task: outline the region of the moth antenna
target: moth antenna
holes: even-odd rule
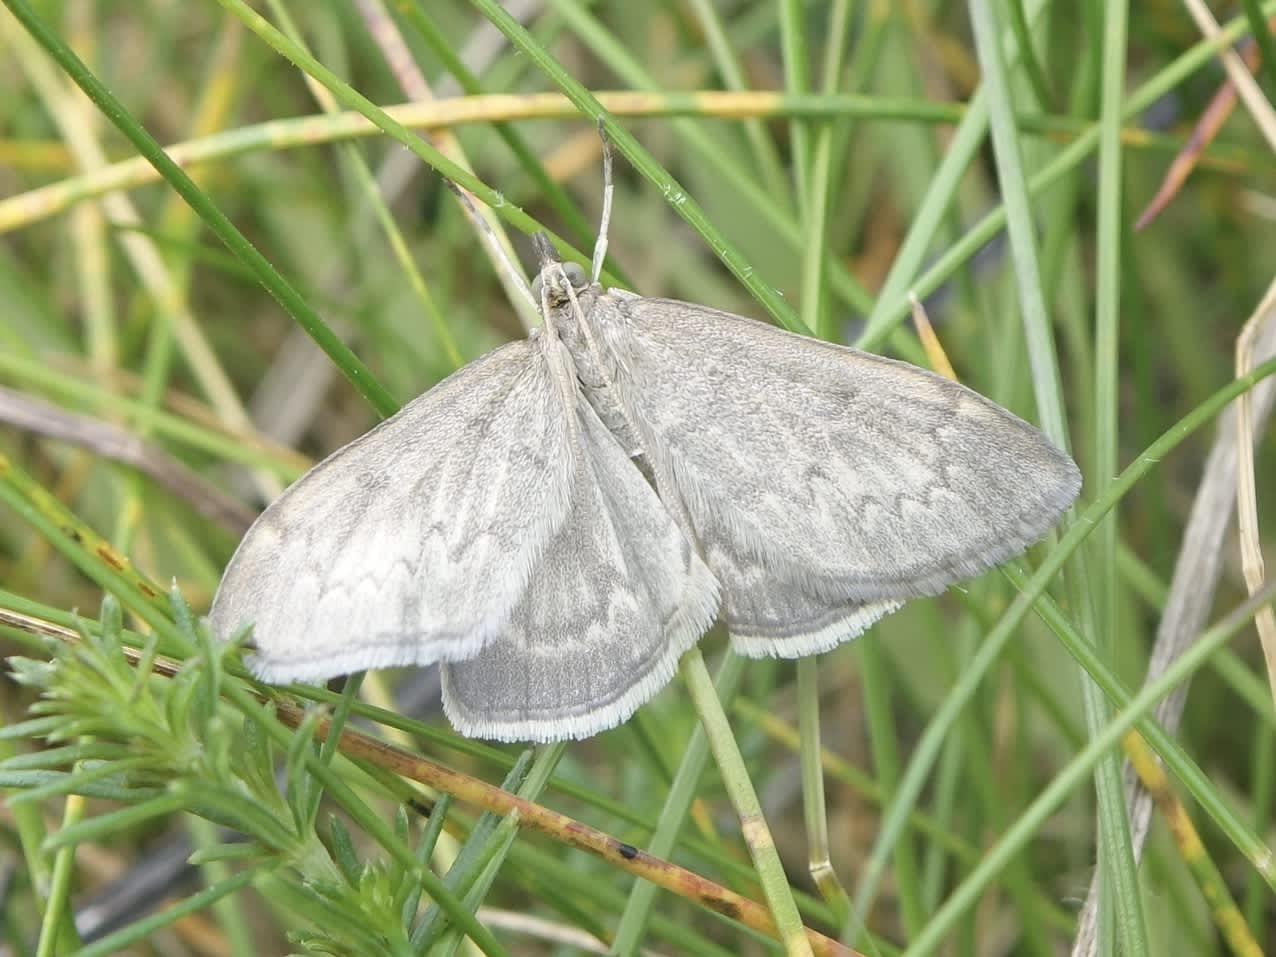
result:
[[[564,277],[564,288],[570,303],[572,311],[579,327],[583,332],[588,348],[603,374],[607,385],[614,387],[614,382],[607,370],[606,363],[591,326],[591,322],[585,316],[571,282]]]
[[[614,190],[612,154],[610,141],[602,118],[598,119],[598,131],[602,148],[603,178],[603,204],[599,228],[592,257],[591,284],[599,281],[608,246],[608,235]]]
[[[443,180],[448,189],[456,196],[467,216],[478,229],[481,236],[493,253],[510,286],[518,290],[532,307],[539,312],[540,307],[523,272],[512,260],[509,254],[487,222],[479,213],[468,192],[444,176]]]
[[[545,233],[538,231],[532,235],[532,246],[537,259],[539,269],[543,269],[550,264],[560,262],[561,258]]]

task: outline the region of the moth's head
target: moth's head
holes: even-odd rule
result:
[[[578,295],[589,286],[589,280],[585,271],[579,264],[572,262],[563,263],[543,232],[533,235],[533,243],[540,265],[540,270],[532,284],[532,293],[538,305],[544,304],[553,309],[569,301],[568,287]]]

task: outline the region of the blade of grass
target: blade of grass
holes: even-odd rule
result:
[[[326,325],[298,293],[233,225],[204,192],[166,155],[161,147],[59,37],[35,13],[25,0],[4,0],[5,5],[28,32],[133,145],[161,174],[201,217],[212,231],[258,279],[287,312],[306,330],[333,360],[360,393],[384,416],[397,410],[398,404],[375,379],[371,372]]]
[[[744,70],[721,21],[721,12],[711,0],[690,0],[689,7],[703,32],[706,46],[724,86],[731,91],[742,92],[748,89]],[[790,191],[775,145],[761,122],[755,119],[744,122],[744,133],[753,153],[754,163],[768,192],[777,197],[787,197]]]
[[[1122,0],[1110,0],[1105,5],[1100,116],[1095,337],[1095,494],[1101,494],[1118,468],[1119,427],[1118,380],[1118,345],[1120,337],[1122,214],[1120,122],[1124,87],[1128,5]],[[1148,932],[1143,907],[1118,758],[1114,755],[1100,767],[1098,836],[1100,861],[1099,940],[1102,945],[1112,936],[1119,937],[1122,952],[1135,956],[1149,954]],[[1097,652],[1112,664],[1116,645],[1118,594],[1116,568],[1118,529],[1116,509],[1104,519],[1088,555],[1093,563],[1088,582],[1098,628],[1093,637]],[[1084,684],[1088,725],[1093,736],[1111,721],[1110,710],[1092,681]],[[1116,922],[1117,935],[1106,934],[1105,915]]]
[[[1249,22],[1251,34],[1260,50],[1260,66],[1265,82],[1265,93],[1269,98],[1276,97],[1276,43],[1273,43],[1271,27],[1263,13],[1259,0],[1241,0],[1240,4]]]
[[[809,91],[809,63],[806,46],[806,31],[805,4],[799,0],[778,0],[778,12],[785,91],[790,94],[803,94]],[[809,233],[811,228],[812,192],[810,181],[813,170],[812,155],[808,127],[798,119],[789,123],[790,146],[800,220],[804,232]],[[834,38],[834,42],[839,42],[841,38]]]

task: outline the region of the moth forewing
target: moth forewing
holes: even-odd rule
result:
[[[569,507],[570,440],[544,355],[536,341],[513,342],[470,363],[370,431],[317,464],[264,511],[240,543],[222,578],[209,617],[214,634],[224,639],[251,623],[255,650],[248,662],[258,676],[271,681],[319,681],[361,669],[427,663],[473,655],[498,634],[531,578],[547,540],[564,521]]]

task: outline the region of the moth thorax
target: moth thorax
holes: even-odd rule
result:
[[[603,388],[615,382],[618,369],[616,359],[603,330],[595,320],[597,297],[592,289],[587,288],[576,292],[575,303],[569,302],[553,310],[551,320],[556,332],[572,356],[578,379],[587,390]]]

